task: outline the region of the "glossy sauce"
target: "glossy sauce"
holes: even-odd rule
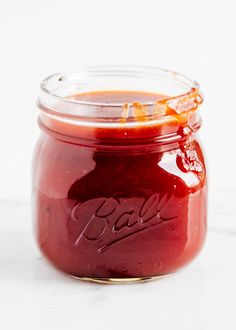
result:
[[[35,153],[34,170],[37,175],[34,186],[35,213],[37,236],[40,248],[47,258],[60,269],[74,276],[98,278],[119,278],[148,277],[165,274],[172,272],[186,264],[199,252],[204,240],[206,229],[206,172],[202,151],[191,124],[195,119],[195,112],[188,116],[177,113],[168,123],[146,125],[142,119],[146,114],[145,103],[162,99],[161,95],[137,92],[110,91],[72,95],[72,99],[110,104],[123,103],[120,124],[116,127],[94,127],[79,125],[47,118],[41,119],[40,124],[44,132],[40,139]],[[136,126],[128,127],[124,124],[128,117],[126,104],[132,103],[132,107],[129,111],[137,122]],[[157,138],[176,133],[176,139],[169,142]]]

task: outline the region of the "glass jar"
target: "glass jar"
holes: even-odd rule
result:
[[[33,168],[33,210],[37,241],[42,252],[51,263],[66,273],[82,279],[105,282],[141,281],[173,272],[190,262],[198,253],[203,244],[206,231],[206,169],[202,150],[197,135],[201,122],[198,109],[202,101],[198,83],[178,73],[157,68],[128,66],[106,66],[86,68],[72,74],[55,74],[43,81],[39,101],[39,125],[42,131],[34,153]]]

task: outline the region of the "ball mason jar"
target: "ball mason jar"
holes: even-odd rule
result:
[[[64,272],[81,279],[104,282],[141,281],[174,272],[191,261],[198,253],[203,245],[206,232],[206,213],[207,205],[206,168],[202,149],[198,137],[198,131],[201,125],[199,107],[203,100],[198,83],[181,74],[157,68],[133,66],[105,66],[85,68],[74,73],[53,75],[44,80],[41,85],[41,94],[38,101],[41,134],[35,149],[33,161],[33,213],[36,236],[41,251],[50,262]]]

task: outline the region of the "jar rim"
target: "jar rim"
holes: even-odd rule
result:
[[[38,100],[38,104],[41,110],[51,115],[63,117],[68,119],[77,120],[85,122],[108,122],[111,124],[120,124],[124,103],[110,103],[73,99],[69,97],[81,90],[81,86],[86,79],[92,81],[96,79],[101,80],[108,77],[136,79],[150,79],[155,82],[158,79],[164,79],[171,84],[180,86],[184,90],[176,93],[176,95],[168,95],[155,101],[142,102],[142,105],[145,109],[145,121],[149,122],[153,120],[162,122],[171,118],[168,109],[172,109],[177,116],[183,113],[195,111],[203,100],[198,82],[186,75],[173,71],[156,67],[147,66],[125,65],[107,65],[103,66],[95,66],[83,67],[75,72],[52,74],[41,82],[41,94]],[[122,124],[130,124],[137,123],[141,117],[129,115],[122,122]],[[131,110],[135,105],[131,102],[125,102]],[[99,88],[90,88],[90,92],[97,92]],[[108,87],[101,92],[112,91]],[[115,91],[122,91],[116,88]],[[113,110],[108,112],[108,109]],[[141,90],[139,92],[146,92]]]

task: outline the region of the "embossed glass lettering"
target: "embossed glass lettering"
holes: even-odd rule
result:
[[[135,202],[128,198],[99,198],[86,201],[78,204],[73,208],[71,216],[73,221],[79,221],[84,215],[88,216],[88,221],[73,244],[77,247],[82,239],[85,239],[89,241],[97,241],[99,244],[98,250],[102,253],[109,249],[113,245],[126,238],[157,225],[161,225],[162,223],[176,219],[178,216],[165,216],[165,211],[167,204],[171,201],[171,196],[156,193],[146,198],[135,198]],[[109,241],[107,241],[107,237],[109,237]]]

